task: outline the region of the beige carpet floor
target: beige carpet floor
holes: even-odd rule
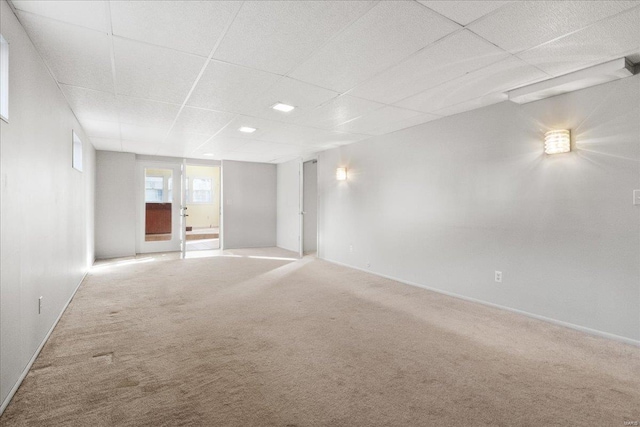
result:
[[[640,349],[510,313],[416,288],[311,258],[296,261],[286,260],[287,252],[267,251],[229,251],[226,256],[183,260],[160,257],[99,264],[86,279],[0,421],[3,426],[470,426],[623,426],[625,421],[640,421]]]

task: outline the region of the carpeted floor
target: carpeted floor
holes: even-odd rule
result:
[[[287,253],[268,251],[229,251],[226,256],[182,260],[160,257],[99,264],[88,276],[0,421],[3,426],[438,426],[460,425],[481,426],[623,426],[625,421],[640,421],[640,349],[488,307],[478,305],[309,258],[296,261],[286,260]]]

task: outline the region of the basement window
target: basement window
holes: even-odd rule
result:
[[[209,204],[213,202],[212,182],[212,178],[200,177],[195,177],[187,180],[186,190],[188,203],[199,204]]]
[[[83,168],[82,163],[83,155],[82,142],[75,132],[73,130],[72,135],[72,167],[77,170],[82,172]]]
[[[0,118],[8,123],[9,111],[9,93],[8,95],[9,87],[9,44],[0,33]]]

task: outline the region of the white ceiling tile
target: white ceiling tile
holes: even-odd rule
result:
[[[116,122],[105,121],[86,119],[80,116],[79,120],[85,132],[89,137],[94,138],[116,139],[120,140],[120,124]]]
[[[377,130],[383,127],[391,125],[393,123],[423,115],[423,113],[391,106],[385,106],[380,109],[368,113],[360,117],[336,127],[336,130],[355,133],[378,135],[385,132]]]
[[[120,123],[121,139],[123,140],[134,141],[143,143],[149,143],[162,144],[167,136],[167,129],[161,129],[145,126],[139,126],[134,124]]]
[[[210,135],[196,133],[194,132],[188,132],[172,130],[166,138],[163,143],[163,145],[179,146],[188,151],[192,151],[196,149],[206,142],[210,137]]]
[[[161,129],[168,131],[177,115],[179,110],[180,106],[176,104],[171,104],[121,96],[118,96],[118,101],[120,122]]]
[[[395,105],[402,107],[432,113],[438,110],[488,95],[494,93],[500,93],[532,82],[541,80],[549,77],[548,75],[515,57],[511,57],[507,59],[448,82],[399,102]]]
[[[372,137],[368,135],[342,132],[340,131],[318,130],[317,131],[309,134],[307,138],[304,139],[303,144],[309,146],[309,148],[315,150],[330,148],[338,146],[345,145],[363,140]]]
[[[225,153],[235,151],[239,149],[243,145],[250,141],[247,139],[234,137],[220,136],[216,136],[208,141],[207,143],[198,149],[198,152],[202,152],[204,153],[209,152],[213,153],[217,155],[221,153]]]
[[[507,1],[472,1],[438,1],[418,0],[423,4],[433,10],[462,25],[466,25],[510,2]]]
[[[168,145],[164,144],[158,147],[149,147],[152,148],[156,148],[156,151],[154,155],[159,156],[173,157],[184,158],[193,158],[189,150],[182,146],[178,145]]]
[[[315,151],[312,147],[274,143],[262,141],[255,141],[251,140],[236,150],[227,154],[225,157],[232,157],[239,160],[243,160],[247,161],[251,158],[255,159],[255,157],[243,156],[246,154],[260,154],[265,157],[260,157],[261,161],[266,161],[271,162],[284,157],[302,157]]]
[[[111,1],[112,28],[115,35],[204,56],[208,55],[238,7],[238,3],[229,1]]]
[[[278,143],[286,143],[290,144],[303,143],[303,140],[313,134],[316,130],[290,124],[248,116],[240,115],[235,119],[223,130],[217,135],[226,137],[239,138],[253,140],[259,140]],[[243,133],[238,130],[241,126],[252,127],[257,130],[252,133]]]
[[[390,123],[379,127],[374,129],[371,133],[377,135],[381,135],[391,133],[396,131],[432,121],[441,118],[441,116],[433,114],[423,113],[419,113],[421,114],[412,117]]]
[[[245,3],[215,54],[214,58],[233,63],[284,75],[298,64],[333,35],[371,7],[372,1],[253,1]]]
[[[159,150],[163,145],[151,142],[139,141],[131,141],[122,139],[122,150],[125,152],[130,152],[139,154],[150,155],[157,155]]]
[[[214,110],[219,110],[244,113],[251,109],[256,98],[272,86],[280,77],[274,74],[212,60],[209,64],[188,101],[187,105]]]
[[[57,1],[13,0],[12,2],[17,10],[33,13],[41,16],[100,31],[105,33],[109,31],[108,24],[108,19],[106,2],[97,0],[89,1],[79,1],[75,0],[69,1]]]
[[[119,94],[165,102],[182,104],[205,62],[203,58],[196,56],[146,44],[114,37],[117,89]]]
[[[415,55],[386,71],[359,85],[347,94],[390,104],[462,75],[506,58],[509,54],[468,31],[464,30],[451,35],[425,48]]]
[[[550,74],[557,76],[612,59],[624,56],[636,57],[636,62],[640,57],[640,7],[616,16],[564,37],[522,53],[517,56]]]
[[[224,112],[209,110],[186,106],[180,114],[173,128],[175,131],[199,133],[202,134],[213,135],[219,131],[232,120],[236,117],[236,114]]]
[[[225,160],[229,160],[249,162],[264,163],[271,163],[274,159],[270,154],[266,153],[237,152],[232,152],[223,155],[222,158]]]
[[[304,156],[295,155],[291,155],[289,156],[284,156],[273,160],[272,163],[280,164],[281,163],[285,163],[294,160],[298,159]]]
[[[122,151],[122,142],[118,139],[114,139],[94,137],[90,137],[91,142],[96,150],[113,151]]]
[[[273,159],[285,155],[295,154],[305,150],[305,148],[300,146],[294,145],[283,144],[261,141],[255,141],[251,140],[246,144],[242,145],[236,152],[248,152],[269,154]]]
[[[461,27],[444,18],[415,2],[380,2],[361,18],[331,40],[292,73],[292,77],[340,92],[344,92],[359,83],[403,59],[429,44]]]
[[[57,81],[61,83],[109,92],[113,92],[113,84],[109,36],[107,34],[25,13],[19,13],[20,20],[28,32],[38,50],[50,67]]]
[[[471,24],[469,29],[502,48],[514,53],[531,48],[587,26],[597,21],[638,5],[638,1],[515,1],[504,6],[489,16]]]
[[[365,114],[376,109],[382,108],[383,104],[346,95],[342,95],[311,111],[302,117],[297,122],[302,125],[328,129],[331,129],[341,124]]]
[[[508,95],[502,93],[491,93],[478,98],[467,101],[438,110],[433,113],[442,116],[448,116],[472,110],[484,107],[508,100]]]
[[[73,111],[79,119],[84,120],[84,119],[102,121],[119,122],[118,106],[116,97],[113,93],[105,92],[61,84],[61,88]]]
[[[286,77],[279,80],[273,87],[263,94],[255,99],[254,104],[254,108],[250,110],[250,114],[258,117],[280,121],[289,122],[294,122],[315,108],[333,98],[336,98],[339,94],[335,92],[293,79]],[[296,107],[293,111],[286,113],[274,110],[271,107],[278,102],[284,103]]]

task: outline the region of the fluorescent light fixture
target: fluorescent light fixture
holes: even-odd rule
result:
[[[281,103],[275,103],[271,108],[278,111],[285,112],[289,112],[296,108],[295,107],[287,104]]]
[[[243,126],[238,129],[240,132],[247,133],[252,133],[256,131],[258,129],[250,127]]]
[[[526,103],[562,94],[631,76],[634,74],[634,64],[624,57],[567,74],[554,78],[529,85],[507,92],[510,101],[520,104]]]
[[[340,181],[343,181],[347,179],[347,169],[343,167],[341,168],[337,168],[336,171],[336,179]]]
[[[570,130],[552,130],[545,133],[545,154],[554,154],[565,153],[570,151]]]
[[[214,156],[214,153],[203,153],[203,156]]]

